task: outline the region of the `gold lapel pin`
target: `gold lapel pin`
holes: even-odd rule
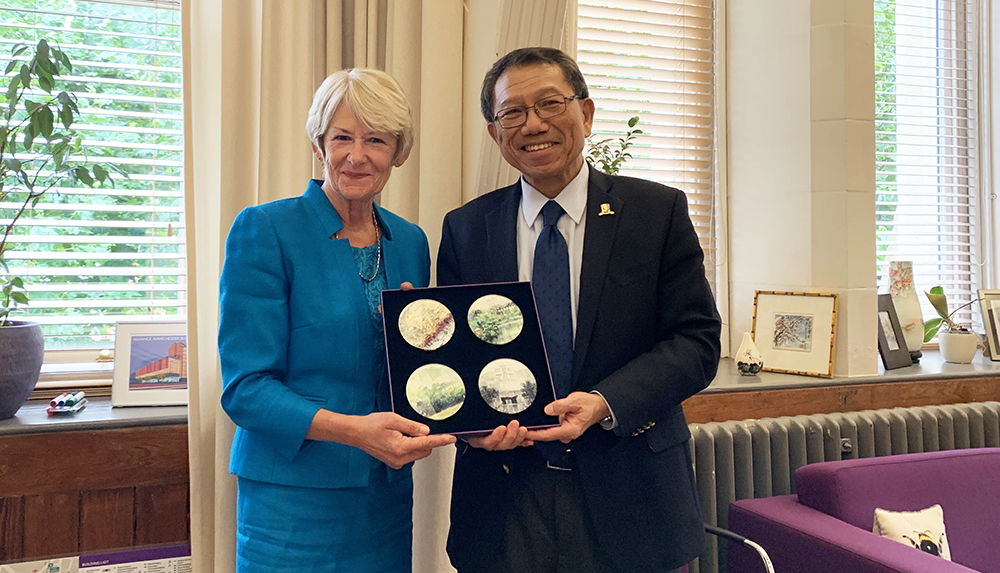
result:
[[[600,206],[600,211],[598,216],[613,215],[616,213],[610,209],[612,208],[609,203],[602,203]]]

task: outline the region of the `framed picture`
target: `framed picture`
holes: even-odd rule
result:
[[[878,348],[885,370],[900,368],[912,365],[912,360],[905,342],[902,329],[890,294],[878,295]]]
[[[754,313],[752,329],[754,340],[763,358],[764,365],[763,370],[801,375],[833,377],[838,301],[838,294],[802,292],[755,291]]]
[[[982,314],[982,318],[991,360],[996,361],[1000,361],[1000,290],[979,289],[978,292]]]
[[[116,324],[114,373],[112,389],[112,406],[147,406],[186,405],[188,400],[188,370],[186,328],[185,322],[120,322]]]

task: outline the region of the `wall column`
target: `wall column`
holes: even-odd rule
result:
[[[811,257],[813,290],[839,293],[837,352],[834,371],[837,376],[874,375],[878,370],[876,317],[877,313],[875,231],[875,134],[873,6],[871,0],[811,0],[810,33],[811,215],[812,230]]]

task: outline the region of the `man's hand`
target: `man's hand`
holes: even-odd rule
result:
[[[490,435],[472,437],[468,438],[468,443],[474,447],[491,451],[506,450],[512,449],[519,446],[529,446],[533,445],[533,441],[525,439],[528,432],[526,428],[520,426],[517,420],[513,420],[506,426],[498,426]]]
[[[544,411],[547,415],[559,417],[560,425],[556,427],[537,430],[528,430],[526,438],[530,441],[560,441],[564,443],[568,443],[582,435],[589,427],[608,416],[610,411],[604,399],[600,395],[586,392],[573,392],[565,398],[556,400],[545,406]]]

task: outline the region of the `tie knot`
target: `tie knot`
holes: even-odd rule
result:
[[[561,216],[565,213],[563,209],[555,200],[550,200],[542,207],[543,223],[543,227],[553,226],[556,225]]]

